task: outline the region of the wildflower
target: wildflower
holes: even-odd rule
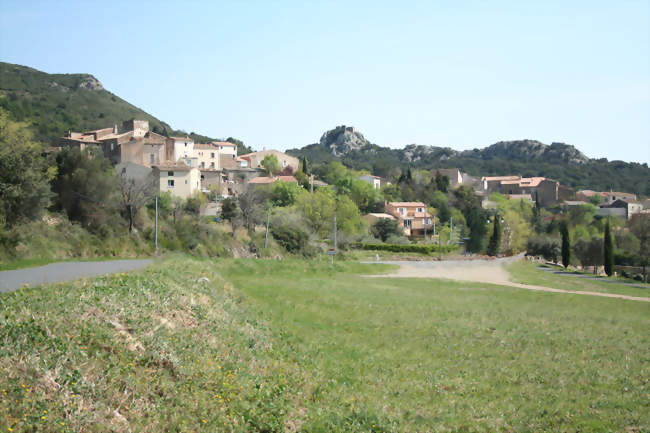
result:
[[[204,419],[202,419],[202,422],[204,423],[208,422]]]

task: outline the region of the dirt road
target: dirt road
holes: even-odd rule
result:
[[[509,273],[504,269],[503,265],[521,259],[518,257],[488,260],[460,260],[438,261],[389,261],[367,262],[372,263],[394,264],[400,266],[398,270],[390,274],[374,275],[368,277],[431,278],[480,282],[513,287],[529,290],[606,297],[646,302],[650,302],[650,298],[588,291],[575,291],[523,284],[511,282]]]

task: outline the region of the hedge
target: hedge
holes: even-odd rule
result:
[[[439,253],[439,246],[431,244],[426,245],[416,244],[408,244],[404,245],[396,244],[367,244],[360,244],[360,248],[364,250],[375,250],[395,252],[410,252],[426,254],[430,254]],[[442,245],[442,252],[446,253],[454,250],[458,247],[454,245]]]

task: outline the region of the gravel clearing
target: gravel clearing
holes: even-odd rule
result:
[[[531,290],[558,293],[597,296],[646,302],[650,302],[650,298],[588,291],[575,291],[523,284],[510,281],[510,275],[502,265],[522,259],[520,256],[506,258],[495,259],[461,260],[435,261],[378,261],[365,263],[391,264],[400,266],[397,271],[389,274],[371,275],[367,277],[376,278],[429,278],[479,282]]]

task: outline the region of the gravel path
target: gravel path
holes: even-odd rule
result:
[[[25,285],[33,287],[45,284],[61,282],[87,277],[92,277],[107,274],[123,272],[144,268],[153,261],[149,259],[142,259],[140,260],[122,260],[66,262],[55,263],[39,267],[7,271],[0,272],[0,293],[13,291]]]
[[[387,261],[365,262],[370,263],[394,264],[400,266],[396,273],[368,276],[373,278],[384,277],[411,278],[431,278],[481,282],[520,288],[529,290],[595,296],[624,299],[637,301],[650,302],[650,298],[588,291],[577,291],[558,289],[540,286],[529,285],[511,282],[509,273],[503,268],[503,264],[509,263],[521,259],[518,257],[500,259],[486,260],[460,260],[438,261]]]

